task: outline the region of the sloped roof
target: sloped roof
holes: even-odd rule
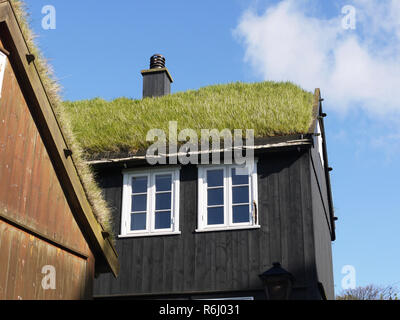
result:
[[[192,90],[162,97],[137,100],[122,98],[109,101],[99,98],[88,100],[69,102],[64,102],[64,109],[70,119],[72,130],[87,159],[108,158],[123,154],[134,154],[145,149],[153,143],[145,140],[150,129],[161,129],[168,135],[170,121],[176,121],[178,125],[178,132],[186,128],[195,130],[199,138],[202,129],[235,130],[254,129],[256,138],[281,136],[308,133],[315,119],[313,112],[314,95],[291,83],[260,82],[258,83],[235,83],[205,87],[198,90]]]

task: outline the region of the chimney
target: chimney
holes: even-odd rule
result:
[[[165,58],[160,54],[156,54],[151,57],[150,62],[150,69],[141,71],[143,78],[143,98],[152,97],[158,97],[170,94],[171,92],[171,83],[173,83],[173,79],[165,66]]]

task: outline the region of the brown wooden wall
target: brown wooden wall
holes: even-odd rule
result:
[[[91,297],[93,259],[87,260],[54,246],[43,240],[8,224],[0,220],[0,295],[0,299],[47,299],[74,299],[83,299]],[[55,280],[55,290],[43,290],[42,283],[48,271],[42,269],[48,265],[52,266],[56,269]]]
[[[86,241],[73,216],[53,167],[9,61],[7,63],[0,102],[0,299],[71,299],[90,298],[91,294],[94,269],[94,259]],[[44,276],[41,272],[44,265],[55,265],[57,273],[57,286],[55,291],[42,292],[41,281]]]

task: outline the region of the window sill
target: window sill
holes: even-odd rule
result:
[[[145,233],[138,233],[123,235],[119,235],[118,238],[121,239],[129,238],[146,237],[152,237],[165,236],[180,235],[181,233],[180,231],[174,232],[169,231],[167,232],[163,232]]]
[[[247,230],[260,229],[261,227],[260,225],[256,225],[254,226],[240,226],[222,227],[210,228],[200,229],[196,229],[195,232],[198,233],[212,232],[225,231],[243,230]]]

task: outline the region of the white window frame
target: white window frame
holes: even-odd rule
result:
[[[251,210],[250,222],[242,223],[233,223],[232,187],[232,169],[243,168],[243,166],[235,165],[198,165],[198,222],[196,232],[224,231],[225,230],[250,229],[256,229],[260,228],[260,224],[258,210],[258,186],[257,163],[255,159],[252,172],[249,172],[249,198]],[[206,181],[207,171],[218,170],[222,169],[224,170],[224,224],[218,225],[207,225],[207,211],[208,207],[207,192],[208,185]],[[255,223],[254,219],[258,220]]]
[[[179,202],[180,180],[180,168],[166,168],[164,169],[155,169],[139,170],[141,169],[127,170],[123,171],[123,193],[121,219],[121,233],[119,238],[136,237],[161,236],[164,235],[175,235],[180,234],[179,227]],[[172,174],[171,201],[171,229],[155,229],[155,213],[156,189],[155,180],[157,175],[164,175],[167,174]],[[132,198],[132,186],[131,182],[133,177],[147,177],[148,186],[147,187],[147,200],[146,223],[146,230],[140,230],[134,231],[130,230]]]

